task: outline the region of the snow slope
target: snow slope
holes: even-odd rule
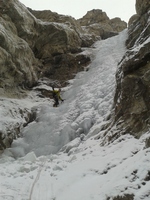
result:
[[[121,137],[109,145],[101,146],[101,139],[95,139],[96,134],[101,134],[101,127],[106,123],[111,110],[115,88],[115,74],[118,63],[126,51],[124,44],[128,33],[124,31],[119,35],[96,43],[93,49],[85,50],[85,54],[93,53],[93,60],[89,67],[89,70],[78,74],[68,87],[64,88],[63,98],[67,100],[57,108],[52,107],[53,102],[47,99],[43,102],[36,101],[32,102],[30,98],[22,100],[26,106],[33,107],[38,112],[36,120],[28,125],[22,132],[23,137],[14,142],[12,148],[6,151],[1,155],[0,162],[0,200],[85,200],[113,200],[113,197],[122,196],[128,194],[133,195],[135,200],[150,200],[150,172],[149,168],[150,158],[150,148],[145,148],[145,140],[150,134],[146,133],[139,141],[128,134]]]

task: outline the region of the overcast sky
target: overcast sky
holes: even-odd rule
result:
[[[136,0],[20,0],[26,7],[30,7],[34,10],[50,10],[59,14],[69,15],[77,19],[78,19],[84,16],[87,12],[88,11],[94,9],[100,9],[107,13],[107,14],[110,19],[115,17],[119,17],[123,20],[127,22],[132,15],[136,13],[135,10],[135,4]]]

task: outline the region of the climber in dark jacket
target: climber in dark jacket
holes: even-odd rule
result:
[[[55,90],[54,91],[54,87],[52,87],[53,91],[51,92],[53,92],[53,96],[55,103],[54,101],[53,107],[57,107],[59,104],[59,100],[63,101],[61,102],[65,101],[62,99],[60,95],[61,89]]]

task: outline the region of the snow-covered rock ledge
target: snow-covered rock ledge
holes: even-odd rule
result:
[[[40,105],[44,102],[50,103],[49,102],[49,98],[41,98],[38,96],[38,92],[33,90],[29,93],[28,94],[26,98],[18,99],[2,98],[1,96],[0,101],[0,149],[2,153],[5,148],[9,148],[14,140],[16,140],[21,137],[22,137],[21,133],[24,127],[28,125],[28,123],[29,123],[35,120],[38,107],[38,105]]]

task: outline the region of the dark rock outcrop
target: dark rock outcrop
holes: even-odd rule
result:
[[[139,16],[142,16],[143,14],[148,13],[150,6],[150,1],[148,0],[136,0],[136,11]]]
[[[3,141],[4,137],[5,137],[3,132],[2,131],[1,129],[0,132],[0,150],[7,148],[6,147],[6,146]]]
[[[93,35],[95,35],[100,37],[103,39],[107,39],[105,38],[111,37],[118,34],[118,32],[120,32],[126,28],[127,28],[127,23],[123,21],[121,21],[121,19],[116,17],[116,18],[110,20],[106,13],[101,10],[97,9],[93,9],[93,10],[87,12],[87,14],[77,21],[81,24],[81,25],[84,31]]]
[[[136,5],[137,15],[133,17],[135,19],[130,21],[130,25],[128,29],[129,36],[126,42],[127,49],[128,49],[124,57],[121,62],[116,76],[117,80],[117,86],[114,104],[115,112],[115,122],[120,132],[133,134],[134,136],[138,138],[142,135],[143,131],[149,130],[150,120],[150,87],[149,88],[150,82],[150,39],[149,41],[150,35],[150,2],[146,0],[142,1],[141,0],[137,0]]]
[[[112,199],[115,200],[134,200],[134,195],[132,194],[127,194],[123,196],[118,196]]]
[[[38,79],[38,61],[35,57],[32,50],[29,46],[29,43],[20,37],[20,36],[25,34],[24,31],[26,25],[26,32],[28,31],[31,36],[32,31],[30,28],[34,23],[35,19],[33,18],[27,17],[28,13],[24,12],[23,17],[21,12],[23,9],[26,10],[23,6],[17,2],[19,1],[15,1],[2,1],[0,6],[1,6],[0,22],[1,26],[0,33],[0,66],[1,64],[0,73],[0,78],[1,76],[0,82],[1,94],[8,96],[9,93],[10,98],[13,94],[13,91],[18,90],[18,87],[21,86],[32,87]],[[27,22],[29,25],[29,29],[27,29]],[[5,91],[8,91],[7,95]]]
[[[124,30],[126,27],[127,29],[127,23],[126,22],[121,20],[121,19],[117,17],[112,19],[111,19],[109,23],[113,30],[113,32],[120,32]]]

